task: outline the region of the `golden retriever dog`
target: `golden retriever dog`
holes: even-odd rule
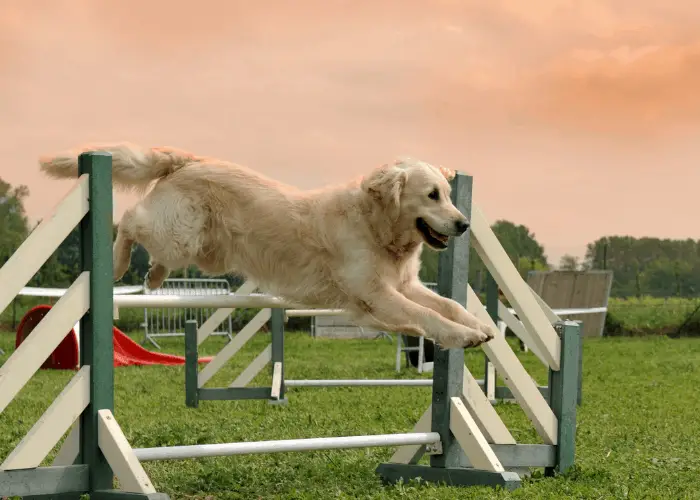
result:
[[[114,186],[148,193],[122,216],[114,246],[114,279],[119,280],[128,269],[133,245],[139,242],[151,256],[145,287],[157,289],[173,270],[194,264],[208,275],[238,274],[257,284],[260,290],[304,307],[345,309],[357,325],[429,338],[443,348],[472,347],[492,339],[495,332],[456,302],[432,292],[419,281],[420,254],[424,243],[437,250],[445,250],[449,237],[458,237],[468,230],[469,220],[450,202],[451,185],[439,168],[417,160],[404,160],[377,168],[362,179],[340,186],[306,192],[265,177],[246,167],[213,158],[198,156],[173,148],[144,148],[124,142],[88,146],[40,159],[41,170],[53,178],[76,178],[78,174],[78,155],[85,151],[106,151],[112,154]]]

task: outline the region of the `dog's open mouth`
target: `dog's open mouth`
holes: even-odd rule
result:
[[[449,236],[440,233],[432,229],[424,219],[418,218],[416,221],[416,226],[419,231],[428,245],[436,249],[445,249],[448,245]]]

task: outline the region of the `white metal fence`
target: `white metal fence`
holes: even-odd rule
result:
[[[151,342],[155,347],[161,348],[154,338],[159,337],[175,337],[184,336],[185,321],[192,319],[201,325],[215,312],[216,308],[145,308],[144,315],[145,342]],[[153,290],[146,290],[144,294],[155,295],[197,296],[218,295],[227,295],[232,292],[229,283],[224,279],[190,278],[172,278],[165,280],[160,288]],[[232,320],[231,315],[219,325],[212,335],[224,335],[232,340]]]

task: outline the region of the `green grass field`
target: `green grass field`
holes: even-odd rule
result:
[[[424,485],[383,486],[373,470],[393,452],[383,448],[243,456],[167,462],[148,462],[144,466],[157,487],[175,499],[247,499],[270,498],[299,499],[356,498],[371,499],[458,499],[522,498],[533,499],[666,498],[683,499],[698,498],[697,479],[700,469],[700,398],[698,392],[700,345],[696,340],[651,337],[591,339],[585,341],[583,404],[578,413],[577,468],[565,477],[545,478],[537,471],[519,490],[511,493],[483,488],[466,489]],[[288,391],[289,405],[282,407],[259,401],[235,402],[202,402],[199,409],[187,409],[184,404],[184,372],[182,367],[128,367],[116,369],[116,416],[133,447],[403,432],[409,431],[430,402],[429,388],[296,388]],[[287,334],[287,378],[396,378],[394,370],[394,345],[384,341],[311,340],[306,334]],[[41,370],[0,417],[0,457],[10,452],[66,383],[73,373]],[[541,442],[520,408],[504,402],[496,407],[518,442],[533,443]],[[210,382],[211,387],[226,384],[265,346],[269,335],[259,333],[231,367]],[[532,354],[522,354],[524,364],[540,383],[546,383],[546,371]],[[481,351],[470,351],[465,359],[478,379],[484,374]],[[224,343],[220,338],[206,341],[201,354],[216,353]],[[169,352],[182,353],[182,339],[169,339],[164,347]],[[11,352],[14,337],[0,333],[0,347]],[[254,381],[262,385],[269,381],[267,372]],[[415,377],[413,370],[403,370],[401,377]]]

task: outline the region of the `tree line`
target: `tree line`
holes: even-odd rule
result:
[[[583,260],[566,254],[556,266],[549,262],[543,246],[537,241],[536,236],[527,226],[504,220],[498,220],[491,227],[523,278],[532,270],[564,269],[569,270],[606,269],[613,271],[614,277],[611,295],[615,297],[651,296],[662,297],[696,297],[700,288],[700,241],[691,239],[675,240],[649,237],[639,238],[628,236],[606,236],[588,244]],[[30,193],[26,186],[14,187],[0,179],[0,265],[4,264],[32,230],[25,212],[24,202]],[[78,233],[75,228],[31,280],[30,286],[67,287],[78,276],[80,267]],[[120,284],[141,284],[148,269],[148,255],[142,247],[137,245],[132,254],[131,266]],[[477,292],[484,289],[487,270],[473,249],[470,253],[469,271],[470,281]],[[438,253],[426,248],[422,255],[421,279],[428,282],[436,282]],[[202,277],[201,272],[193,266],[188,269],[175,271],[171,277]],[[224,276],[236,288],[242,281],[238,276]]]

